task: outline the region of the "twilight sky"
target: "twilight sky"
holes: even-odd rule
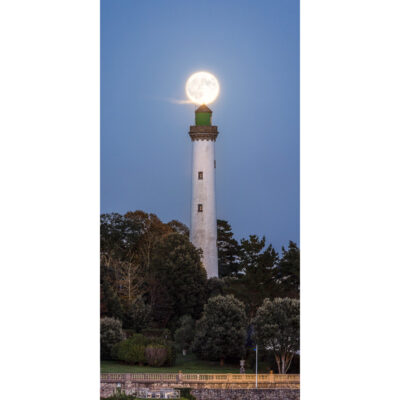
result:
[[[101,213],[124,212],[139,209],[157,214],[164,223],[176,218],[190,227],[191,175],[191,143],[188,133],[189,126],[194,123],[194,104],[180,104],[175,100],[185,100],[185,82],[192,73],[201,70],[209,71],[218,78],[221,89],[220,96],[210,107],[213,111],[213,124],[218,126],[220,133],[216,142],[216,161],[217,216],[230,222],[237,239],[253,234],[263,235],[278,250],[290,240],[299,241],[299,0],[222,1],[208,0],[160,0],[156,1],[101,0]]]

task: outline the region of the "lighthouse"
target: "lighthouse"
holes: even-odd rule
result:
[[[216,168],[215,147],[215,142],[218,135],[218,127],[212,125],[212,111],[204,103],[195,110],[195,125],[190,126],[189,135],[192,142],[192,187],[191,210],[191,219],[190,240],[195,247],[203,249],[202,261],[207,273],[207,278],[218,277],[217,229],[216,220],[215,175]]]

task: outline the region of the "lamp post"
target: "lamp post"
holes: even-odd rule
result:
[[[258,387],[258,346],[256,343],[256,349],[255,347],[256,355],[256,390]]]

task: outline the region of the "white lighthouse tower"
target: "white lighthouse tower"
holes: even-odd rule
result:
[[[204,103],[195,112],[195,125],[190,127],[189,135],[192,141],[192,187],[191,220],[190,239],[194,246],[202,249],[203,253],[202,261],[207,273],[207,278],[218,277],[217,229],[216,222],[215,176],[216,163],[214,146],[218,133],[217,126],[213,126],[211,122],[212,112]]]

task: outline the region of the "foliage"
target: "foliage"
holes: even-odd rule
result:
[[[242,357],[245,349],[246,331],[246,317],[243,303],[236,299],[231,295],[226,296],[220,296],[212,297],[205,306],[203,315],[196,325],[196,331],[193,346],[193,351],[201,358],[211,360],[220,360],[222,365],[225,359],[237,359]]]
[[[168,352],[166,347],[167,346],[154,344],[155,345],[150,345],[146,347],[145,351],[145,355],[146,361],[150,366],[153,366],[158,367],[163,365],[166,361],[168,356]]]
[[[154,338],[157,337],[164,338],[162,339],[169,340],[171,337],[171,332],[169,329],[163,328],[165,329],[153,328],[145,328],[147,329],[143,329],[141,333],[145,336]]]
[[[127,314],[127,319],[126,326],[138,332],[142,330],[147,327],[148,323],[150,322],[151,314],[151,309],[150,305],[144,303],[142,296],[137,298],[137,299],[133,301]]]
[[[196,399],[191,393],[191,388],[178,388],[176,389],[180,391],[181,398],[180,398],[181,400],[185,399],[190,400],[196,400]]]
[[[181,318],[179,322],[179,326],[175,333],[174,339],[178,349],[182,351],[185,350],[185,351],[189,350],[193,341],[195,332],[195,322],[190,315],[186,315]]]
[[[300,305],[299,300],[287,298],[277,298],[272,301],[266,298],[262,305],[258,310],[256,316],[253,320],[255,339],[258,344],[264,346],[265,349],[274,351],[275,359],[277,363],[279,373],[286,373],[290,366],[294,355],[299,349],[300,320],[299,317]]]
[[[114,289],[107,280],[103,280],[105,281],[101,284],[100,291],[100,301],[101,317],[113,317],[122,320],[124,317],[124,310],[121,303],[120,299]],[[101,275],[104,276],[102,268],[101,270]]]
[[[189,240],[189,228],[175,219],[165,224],[154,214],[138,210],[124,215],[114,213],[101,215],[101,254],[100,307],[101,317],[115,318],[122,322],[122,327],[128,332],[142,332],[152,340],[140,345],[147,347],[150,343],[167,346],[168,356],[165,365],[173,365],[175,361],[175,349],[189,349],[193,332],[190,324],[201,317],[204,305],[213,298],[232,294],[245,305],[245,313],[248,323],[254,318],[258,309],[266,298],[272,299],[280,297],[299,298],[299,283],[300,250],[294,242],[283,248],[281,258],[271,244],[266,243],[265,237],[252,235],[238,242],[234,237],[230,224],[226,221],[218,220],[218,254],[220,278],[206,279],[206,273],[201,262],[201,250],[194,247]],[[114,344],[102,345],[102,358],[108,359],[112,358],[111,349]],[[200,341],[200,332],[197,336],[198,348],[206,348],[206,335]],[[185,326],[180,318],[186,315],[193,321]],[[142,352],[140,348],[132,349],[133,354]],[[174,336],[178,346],[168,341]],[[201,328],[205,323],[203,318],[197,326]],[[131,354],[130,359],[141,358]],[[158,337],[161,341],[155,341],[154,337]],[[209,353],[205,350],[203,357]],[[218,351],[212,359],[217,358]],[[238,357],[237,350],[234,357]]]
[[[178,233],[183,235],[189,238],[189,228],[184,224],[179,221],[175,220],[173,220],[167,223],[167,225],[172,228],[172,230],[176,233]]]
[[[118,360],[125,362],[132,365],[134,364],[138,364],[140,365],[146,363],[145,350],[146,347],[144,345],[136,344],[128,339],[116,345],[114,352],[118,358]]]
[[[220,279],[216,277],[213,277],[209,279],[208,278],[206,288],[207,298],[213,297],[219,295],[225,295],[226,287],[226,283],[224,279]]]
[[[278,267],[275,272],[275,278],[279,286],[282,293],[288,297],[299,298],[300,282],[300,251],[296,243],[290,241],[287,251],[283,246],[282,249],[282,256],[278,263]]]
[[[237,276],[239,269],[240,247],[237,241],[234,239],[232,230],[230,225],[227,221],[217,219],[217,237],[218,259],[219,277],[232,276]]]
[[[240,272],[236,278],[229,278],[227,282],[227,292],[234,295],[246,305],[246,311],[249,318],[253,318],[258,308],[266,297],[274,297],[277,292],[277,288],[273,276],[273,272],[278,262],[279,258],[278,254],[271,245],[266,247],[266,242],[265,237],[260,238],[255,235],[250,235],[248,239],[241,239],[241,246]]]
[[[101,215],[101,224],[100,228],[101,238],[101,309],[102,315],[115,316],[118,312],[118,318],[123,319],[124,325],[129,325],[131,319],[130,315],[133,302],[147,293],[149,268],[154,244],[162,235],[173,232],[171,227],[163,223],[153,214],[148,214],[142,211],[127,212],[124,216],[116,213]],[[114,293],[117,295],[120,305],[115,302]]]
[[[113,346],[120,342],[125,338],[124,334],[122,330],[122,325],[121,321],[113,318],[106,317],[101,319],[100,326],[100,332],[101,354],[101,359],[103,360],[112,359],[112,354],[111,354]]]
[[[165,365],[170,366],[174,365],[175,359],[175,352],[172,343],[160,337],[147,337],[141,334],[134,334],[127,339],[115,345],[112,351],[113,356],[119,360],[131,365],[137,364],[142,365],[147,363],[153,366],[158,366]],[[148,348],[163,348],[163,351],[155,351],[151,350],[147,351]]]
[[[174,328],[179,317],[186,314],[190,315],[194,318],[198,318],[202,310],[203,305],[205,301],[205,291],[207,279],[206,272],[201,263],[200,258],[200,252],[192,244],[186,236],[176,233],[172,233],[164,236],[157,242],[155,246],[151,264],[151,272],[149,284],[153,318],[160,326],[168,326]]]
[[[150,343],[150,339],[140,334],[133,334],[132,336],[114,346],[113,351],[113,355],[119,360],[132,365],[137,364],[144,364],[146,361],[145,354],[145,350],[146,346]]]

